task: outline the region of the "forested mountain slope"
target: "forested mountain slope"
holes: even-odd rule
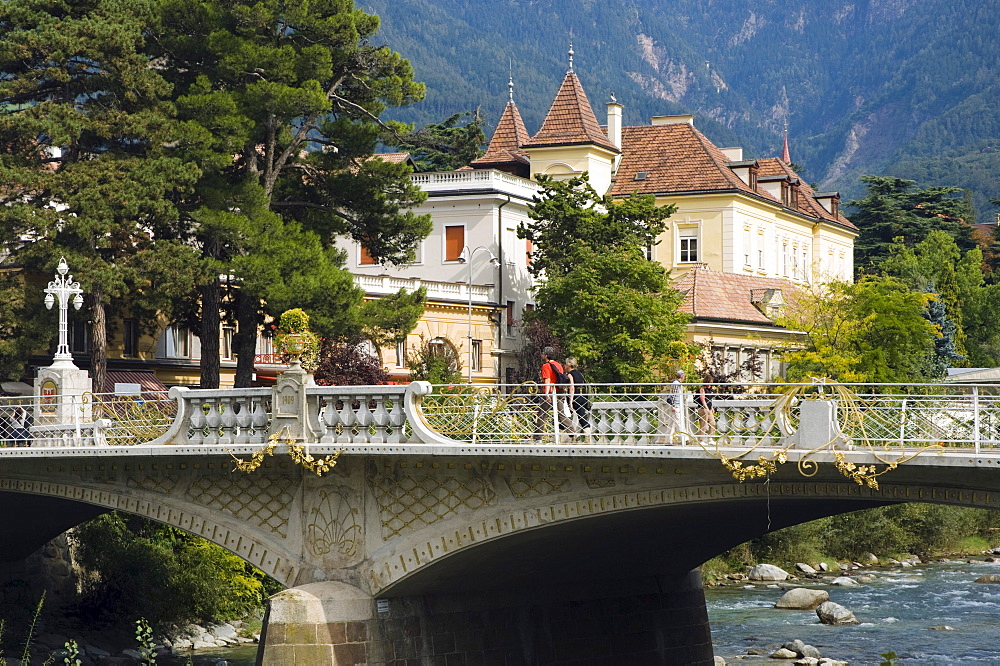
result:
[[[645,124],[650,116],[688,111],[699,116],[695,124],[719,145],[743,145],[751,157],[776,156],[780,151],[782,127],[788,122],[793,160],[804,166],[804,175],[822,190],[839,189],[847,199],[862,194],[858,176],[875,172],[916,179],[923,185],[948,184],[972,189],[982,222],[995,211],[987,199],[1000,196],[1000,46],[996,6],[986,0],[768,0],[752,3],[722,0],[358,0],[359,5],[383,17],[383,39],[415,64],[416,78],[428,84],[428,99],[399,118],[420,123],[440,121],[453,112],[481,107],[488,122],[495,122],[504,106],[510,62],[516,86],[515,97],[531,133],[538,128],[566,68],[566,53],[572,32],[576,69],[600,118],[612,91],[624,106],[626,124]]]

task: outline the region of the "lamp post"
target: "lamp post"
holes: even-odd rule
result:
[[[46,295],[44,301],[47,308],[51,310],[57,298],[59,305],[59,344],[53,361],[73,361],[68,344],[68,307],[71,297],[75,309],[79,310],[83,304],[82,291],[79,283],[73,281],[73,276],[68,274],[69,268],[65,258],[61,258],[57,267],[57,274],[54,280],[49,282],[48,287],[43,291]]]
[[[459,261],[468,265],[469,270],[468,285],[468,330],[467,337],[469,350],[468,375],[468,383],[472,384],[473,358],[472,313],[472,260],[476,253],[480,251],[488,252],[490,264],[495,267],[500,265],[499,259],[490,249],[484,246],[479,246],[473,249],[465,245],[459,257]]]

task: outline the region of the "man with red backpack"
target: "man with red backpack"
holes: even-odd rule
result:
[[[563,367],[555,358],[555,352],[552,347],[548,346],[541,351],[541,381],[534,430],[531,437],[535,442],[539,441],[547,423],[551,418],[554,409],[559,418],[560,430],[564,433],[570,433],[572,429],[572,418],[564,404],[565,396],[570,380]]]

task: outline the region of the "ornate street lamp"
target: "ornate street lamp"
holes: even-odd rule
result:
[[[499,266],[500,262],[496,255],[488,248],[484,246],[480,246],[470,250],[469,246],[465,246],[458,258],[459,261],[468,265],[469,270],[468,287],[468,331],[467,335],[469,351],[468,374],[468,383],[472,384],[473,358],[472,313],[472,260],[476,253],[480,251],[488,252],[490,264],[495,267]]]
[[[68,308],[71,296],[74,309],[79,310],[83,303],[82,290],[78,282],[73,282],[73,276],[68,274],[69,268],[65,258],[61,258],[57,267],[57,274],[54,280],[49,282],[48,287],[43,291],[46,295],[44,301],[47,308],[51,310],[57,298],[59,305],[59,344],[53,360],[73,362],[68,343]]]

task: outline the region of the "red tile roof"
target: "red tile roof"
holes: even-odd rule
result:
[[[520,147],[528,142],[530,137],[515,103],[511,101],[506,106],[484,155],[471,162],[472,166],[478,168],[488,168],[509,163],[529,164],[528,156]]]
[[[760,198],[780,206],[781,202],[760,188],[755,191],[727,165],[731,160],[706,137],[688,122],[660,125],[624,127],[622,131],[622,158],[610,194],[621,197],[634,193],[645,194],[659,194],[724,191],[737,191]],[[842,215],[835,216],[826,211],[813,197],[813,189],[802,181],[799,186],[798,204],[794,210],[803,215],[828,221],[855,230],[855,226]],[[775,157],[757,161],[759,177],[780,175],[799,178],[789,167]],[[635,179],[643,171],[644,178]]]
[[[594,144],[618,153],[619,149],[608,139],[597,120],[576,73],[569,71],[566,75],[539,131],[523,147],[527,148],[566,145]]]
[[[799,288],[785,280],[711,271],[706,269],[694,269],[679,279],[673,287],[686,294],[681,309],[697,319],[706,319],[760,325],[775,325],[773,321],[762,313],[754,304],[767,289],[781,289],[785,300]]]

